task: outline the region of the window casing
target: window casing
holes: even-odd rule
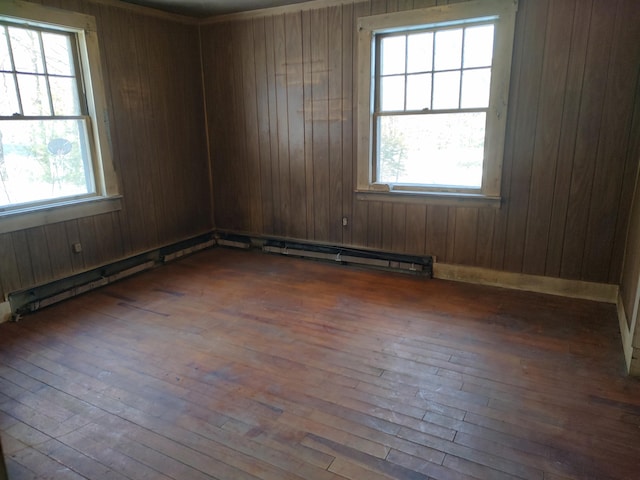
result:
[[[0,233],[112,211],[121,208],[117,181],[110,151],[108,123],[95,21],[94,17],[18,1],[12,1],[0,6]]]
[[[357,191],[363,194],[372,193],[376,199],[426,200],[499,202],[502,162],[513,38],[517,3],[513,0],[490,0],[466,2],[438,7],[359,18],[359,62]]]

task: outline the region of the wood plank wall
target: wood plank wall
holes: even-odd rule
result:
[[[611,283],[619,283],[631,200],[638,161],[637,146],[640,124],[632,118],[640,114],[637,85],[640,62],[640,1],[628,0],[521,0],[517,19],[502,189],[504,201],[501,209],[438,206],[364,201],[354,199],[355,23],[359,16],[434,5],[436,0],[376,0],[359,3],[225,21],[201,27],[217,228],[434,256],[442,262],[562,278]]]
[[[123,196],[123,211],[0,235],[0,288],[2,295],[59,278],[212,230],[211,199],[208,171],[198,32],[197,26],[85,0],[43,0],[43,4],[89,14],[96,17],[109,105],[113,153]],[[81,242],[83,250],[80,254],[72,253],[71,244]]]

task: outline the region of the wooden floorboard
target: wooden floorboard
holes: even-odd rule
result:
[[[516,479],[539,480],[640,479],[640,381],[626,376],[614,305],[423,278],[423,277],[219,248],[201,252],[26,316],[20,322],[0,324],[0,433],[9,479],[271,479],[275,480],[390,479]]]

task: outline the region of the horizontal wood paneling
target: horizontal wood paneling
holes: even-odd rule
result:
[[[631,118],[639,113],[635,98],[640,59],[640,4],[632,0],[539,1],[519,0],[504,165],[501,208],[394,205],[355,199],[353,191],[355,125],[354,42],[356,18],[374,13],[424,7],[447,2],[378,0],[248,19],[229,20],[201,27],[209,118],[219,117],[209,125],[217,224],[219,228],[419,254],[434,254],[439,261],[522,273],[601,282],[619,283],[627,222],[638,159],[637,145],[630,141],[640,133]],[[268,206],[271,222],[261,226],[252,220],[251,211]],[[238,33],[265,39],[258,49],[248,48]],[[257,113],[261,137],[257,150],[249,126]],[[239,85],[250,86],[239,98],[233,93]],[[241,177],[244,182],[241,189],[233,179]],[[272,182],[264,182],[263,174],[271,175]],[[255,175],[257,161],[261,174]],[[227,60],[219,58],[223,49]]]
[[[202,87],[200,72],[199,40],[197,26],[102,3],[74,0],[46,0],[38,3],[94,15],[97,22],[109,109],[113,153],[123,197],[122,211],[0,235],[0,291],[2,295],[69,275],[207,231],[212,228],[210,184],[208,172]],[[78,254],[72,253],[71,244],[81,242],[83,251]]]

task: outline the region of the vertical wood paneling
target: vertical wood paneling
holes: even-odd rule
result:
[[[13,238],[12,234],[2,234],[0,237],[0,258],[2,258],[2,275],[0,275],[0,287],[4,293],[15,291],[21,288],[21,281],[18,263],[16,256],[16,250],[13,244]]]
[[[393,203],[391,224],[385,222],[385,230],[390,228],[392,235],[392,245],[391,250],[398,252],[404,252],[406,247],[405,237],[406,239],[406,205],[397,203]]]
[[[560,127],[560,134],[557,165],[550,225],[549,238],[546,259],[546,274],[552,276],[559,276],[562,262],[566,218],[568,207],[573,159],[573,152],[576,142],[577,128],[580,111],[580,91],[573,86],[580,84],[584,74],[587,46],[592,9],[592,0],[577,2],[574,13],[572,33],[567,70],[566,91],[563,107],[563,115]]]
[[[342,71],[342,135],[342,185],[343,189],[342,196],[343,203],[342,208],[342,215],[347,221],[347,225],[342,225],[342,242],[348,245],[352,244],[353,218],[353,151],[355,143],[353,139],[353,124],[354,118],[353,114],[354,88],[353,65],[355,64],[353,48],[354,42],[354,4],[345,4],[342,8]]]
[[[304,102],[303,73],[302,24],[302,18],[300,13],[285,15],[286,44],[287,98],[288,112],[290,185],[291,189],[291,221],[288,235],[298,238],[304,237],[307,230],[306,185]]]
[[[119,224],[116,217],[109,212],[108,214],[100,215],[93,217],[95,233],[95,238],[84,242],[90,245],[95,244],[95,248],[99,255],[97,261],[93,263],[89,262],[89,265],[98,265],[108,263],[114,259],[120,258],[124,255],[119,243],[112,240],[115,238],[119,238],[120,234]]]
[[[166,46],[164,41],[158,41],[153,34],[160,27],[158,19],[148,18],[143,18],[141,28],[144,40],[140,45],[141,49],[144,53],[144,62],[140,66],[141,77],[146,78],[158,77],[152,85],[143,87],[147,92],[143,109],[144,116],[149,119],[145,126],[146,137],[149,143],[147,147],[150,160],[149,164],[151,181],[147,182],[152,186],[157,228],[159,238],[171,238],[173,228],[177,221],[177,209],[173,206],[178,202],[173,202],[164,195],[165,188],[172,179],[172,172],[162,168],[158,168],[159,162],[167,145],[153,140],[153,132],[157,132],[167,139],[171,132],[165,129],[166,125],[163,118],[168,110],[167,105],[168,98],[166,85],[169,80],[165,72],[163,62]]]
[[[374,249],[381,249],[384,247],[383,240],[383,204],[380,202],[369,202],[368,207],[367,228],[367,247]]]
[[[477,236],[476,253],[475,265],[486,268],[491,268],[492,254],[492,250],[494,235],[494,230],[496,211],[494,209],[478,208]]]
[[[566,90],[566,79],[572,23],[567,23],[567,19],[573,19],[575,1],[563,1],[551,2],[546,21],[546,34],[542,75],[538,105],[538,112],[530,184],[529,208],[527,218],[523,266],[523,272],[531,274],[543,275],[545,271],[545,264],[553,195],[548,194],[553,191],[557,166],[557,157],[560,131],[558,127],[562,120],[563,101]]]
[[[278,217],[280,221],[279,235],[289,235],[291,228],[291,209],[289,155],[289,133],[288,128],[289,124],[287,102],[287,80],[286,57],[286,33],[284,16],[276,16],[273,20],[274,48],[275,81],[276,93],[277,123],[277,138],[278,144],[277,169],[279,180],[279,201],[277,205]]]
[[[342,217],[343,191],[342,180],[343,176],[342,135],[342,50],[342,6],[335,6],[328,9],[327,29],[328,33],[328,110],[329,132],[329,230],[328,241],[334,243],[342,243]]]
[[[207,103],[212,170],[216,172],[213,179],[215,183],[214,196],[215,215],[217,224],[228,228],[232,225],[236,202],[232,201],[232,189],[235,178],[234,169],[234,161],[231,154],[231,141],[227,142],[221,140],[228,135],[232,139],[232,129],[230,125],[231,112],[232,104],[224,99],[229,94],[232,87],[232,70],[228,67],[231,63],[232,57],[231,43],[224,40],[229,38],[230,29],[227,23],[214,30],[206,30],[202,35],[203,49],[209,53],[203,56],[203,64],[205,72],[205,80],[210,72],[216,72],[216,79],[215,88],[208,89],[206,97]],[[225,182],[216,181],[219,176],[224,176]]]
[[[249,217],[250,221],[248,230],[254,232],[263,232],[261,196],[261,182],[255,182],[255,179],[260,179],[260,160],[258,138],[257,90],[256,81],[256,62],[255,58],[253,24],[249,22],[245,22],[240,26],[239,51],[244,53],[238,57],[242,60],[242,95],[244,107],[244,123],[243,128],[246,146],[245,152],[247,164],[247,192],[249,199]]]
[[[278,130],[279,124],[278,104],[276,70],[274,27],[274,21],[272,17],[266,17],[265,22],[266,68],[267,78],[261,80],[267,84],[269,110],[270,142],[270,154],[269,159],[271,163],[271,178],[273,197],[273,228],[272,232],[277,235],[282,235],[282,223],[280,210],[281,206],[280,201],[280,187],[281,183],[279,167],[279,156],[280,146]],[[217,183],[213,191],[217,191]],[[215,71],[211,73],[215,76]],[[207,55],[206,49],[204,55]]]
[[[121,49],[117,63],[123,67],[115,70],[116,75],[110,75],[111,79],[120,87],[120,104],[116,111],[122,109],[123,114],[121,118],[116,117],[115,123],[122,131],[126,128],[130,132],[120,135],[120,139],[128,138],[121,152],[132,168],[130,174],[122,178],[126,192],[137,192],[137,196],[127,195],[125,202],[133,206],[129,211],[129,228],[132,233],[132,249],[139,252],[148,249],[157,241],[157,212],[152,179],[157,179],[157,171],[153,166],[151,155],[146,155],[150,140],[146,117],[145,106],[148,102],[149,91],[141,74],[146,68],[143,46],[146,40],[138,37],[138,17],[131,13],[124,13],[122,21],[118,22],[118,34],[122,42],[131,47]],[[148,206],[144,209],[136,208],[132,205],[141,205]],[[133,129],[129,125],[137,125],[141,128]],[[139,68],[130,68],[130,62]],[[110,74],[115,72],[110,69]]]
[[[83,245],[82,252],[82,257],[85,267],[89,265],[99,265],[102,258],[102,255],[96,243],[91,242],[91,239],[95,238],[97,231],[95,225],[94,217],[86,217],[77,220],[79,235],[79,242]]]
[[[311,31],[311,15],[309,10],[302,12],[303,81],[304,99],[304,150],[306,198],[306,225],[307,231],[306,238],[315,239],[315,212],[314,203],[315,197],[314,174],[313,129],[313,89],[312,74]]]
[[[352,79],[354,87],[354,92],[352,92],[352,100],[351,111],[352,119],[351,130],[353,134],[351,164],[352,170],[351,189],[353,189],[353,184],[355,176],[355,160],[357,157],[357,126],[357,119],[355,113],[357,110],[357,95],[356,91],[357,71],[357,55],[355,51],[357,47],[357,30],[355,26],[359,17],[366,16],[371,13],[371,5],[368,1],[355,4],[353,16],[354,25],[352,27],[352,44],[354,51],[352,66]],[[368,216],[369,202],[358,200],[355,195],[352,195],[352,208],[353,210],[351,222],[351,243],[355,245],[367,245]]]
[[[510,187],[514,168],[515,128],[515,119],[519,108],[520,97],[515,93],[519,91],[521,78],[519,74],[522,63],[526,61],[524,51],[524,44],[527,21],[527,11],[519,2],[519,8],[516,19],[510,82],[510,94],[508,107],[502,172],[501,191],[502,198],[501,207],[496,214],[494,225],[494,240],[491,257],[491,268],[497,270],[503,270],[505,266],[505,253],[507,242],[507,229],[509,225],[509,214],[512,202]]]
[[[478,223],[478,208],[462,207],[455,210],[455,226],[453,246],[453,255],[452,262],[460,264],[474,264],[476,257],[476,243],[467,241],[469,238],[473,238],[477,235]]]
[[[81,241],[80,232],[77,219],[64,224],[66,232],[67,239],[69,243],[69,249],[71,249],[73,244],[77,243]],[[71,256],[71,261],[73,272],[77,273],[85,270],[85,265],[82,253],[76,253]]]
[[[253,23],[253,35],[254,43],[253,47],[255,59],[255,86],[256,90],[258,137],[259,143],[258,147],[261,197],[259,201],[262,208],[262,231],[266,234],[274,234],[273,203],[273,187],[271,153],[271,144],[269,122],[270,117],[269,108],[269,93],[268,82],[264,81],[267,76],[267,60],[266,45],[265,22],[264,18],[256,18]]]
[[[407,253],[419,255],[424,254],[425,250],[425,231],[427,208],[425,205],[412,204],[406,206],[406,243],[405,248]]]
[[[36,227],[29,230],[26,237],[32,266],[33,280],[36,284],[44,283],[52,277],[52,271],[50,259],[51,254],[45,233],[44,227]]]
[[[330,159],[329,138],[329,76],[328,53],[328,9],[311,10],[310,16],[311,46],[311,73],[312,143],[311,147],[313,151],[314,203],[315,208],[314,223],[315,239],[322,241],[329,241],[330,208],[331,198],[329,163]]]
[[[425,253],[432,255],[439,261],[445,261],[447,250],[448,212],[448,208],[440,205],[428,205],[427,209],[425,243]]]
[[[611,45],[615,25],[616,9],[611,7],[610,2],[595,1],[590,21],[590,37],[587,47],[587,54],[582,86],[582,91],[576,141],[573,153],[573,167],[571,173],[568,208],[565,223],[565,231],[561,269],[561,276],[568,278],[580,278],[582,271],[589,218],[589,208],[601,129],[608,71],[610,59]]]
[[[513,129],[512,160],[509,199],[507,233],[507,238],[519,238],[518,242],[506,241],[504,248],[504,266],[507,270],[522,271],[524,250],[524,243],[521,239],[525,237],[529,203],[530,187],[539,98],[547,15],[549,0],[542,0],[538,2],[523,2],[520,13],[527,21],[519,27],[524,29],[524,40],[520,55],[526,55],[526,61],[519,63],[519,69],[515,74],[523,79],[517,83],[517,90],[512,90],[518,98],[517,110],[509,120],[514,125]]]
[[[151,132],[158,129],[158,118],[154,109],[154,96],[156,89],[156,83],[151,84],[151,75],[156,72],[157,52],[150,47],[153,35],[152,19],[137,16],[131,20],[137,23],[141,36],[136,38],[137,45],[134,60],[139,66],[136,77],[136,93],[137,101],[136,110],[132,113],[141,125],[135,140],[140,175],[138,182],[145,185],[138,185],[150,207],[148,214],[143,214],[150,230],[146,236],[146,243],[140,246],[140,249],[148,249],[157,244],[159,236],[166,236],[168,233],[163,221],[167,209],[166,204],[168,200],[162,190],[162,169],[158,167],[157,161],[160,157],[160,146]]]
[[[381,249],[388,251],[393,251],[393,228],[390,227],[393,225],[394,213],[394,203],[383,203],[382,206],[382,214],[381,221],[383,226],[382,229],[382,240]]]
[[[619,0],[614,28],[615,35],[612,44],[602,120],[602,126],[600,130],[597,156],[594,174],[593,191],[591,198],[590,213],[581,278],[593,281],[599,278],[613,278],[614,283],[619,281],[620,269],[618,260],[615,268],[610,268],[613,249],[603,249],[602,245],[612,245],[615,238],[617,223],[621,216],[623,225],[627,223],[627,217],[630,207],[631,192],[636,179],[632,173],[625,176],[626,159],[628,152],[635,102],[625,101],[634,97],[638,80],[638,62],[632,60],[640,55],[640,9],[636,8],[627,0]]]
[[[230,68],[233,72],[233,87],[227,92],[233,100],[233,106],[230,118],[232,129],[230,140],[232,141],[231,160],[238,168],[233,168],[234,188],[228,195],[227,202],[232,203],[237,210],[233,217],[234,228],[245,231],[251,231],[251,213],[252,207],[250,185],[254,181],[250,177],[246,125],[245,119],[247,114],[244,106],[252,101],[246,98],[243,86],[244,82],[243,59],[246,55],[253,55],[241,50],[242,38],[244,34],[244,25],[236,22],[230,25],[232,52],[229,64],[221,66],[224,68]],[[235,198],[244,198],[243,202],[234,202]],[[243,132],[242,138],[238,136],[237,132]]]
[[[35,284],[35,278],[32,267],[32,258],[28,243],[28,231],[24,230],[11,233],[13,249],[18,266],[18,283],[21,289]]]
[[[47,243],[51,251],[56,253],[50,256],[49,260],[51,265],[52,273],[53,277],[61,278],[69,275],[73,273],[73,269],[71,257],[73,255],[71,245],[68,239],[66,228],[64,223],[58,223],[45,226],[45,234]]]
[[[445,246],[445,254],[441,261],[449,263],[453,263],[453,259],[455,254],[455,237],[457,221],[457,207],[446,207],[447,225],[447,229],[445,237],[446,241]],[[459,241],[463,241],[460,238]]]

